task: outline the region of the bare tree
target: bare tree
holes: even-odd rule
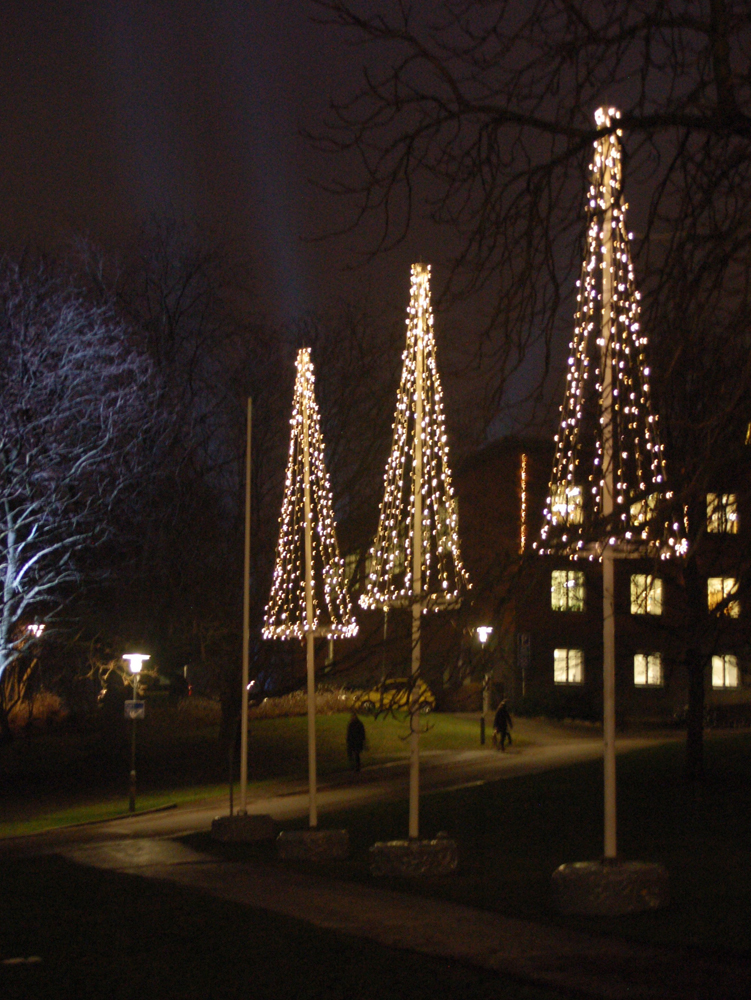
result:
[[[580,205],[596,130],[592,113],[599,106],[615,106],[622,112],[609,129],[623,129],[626,192],[635,226],[637,283],[642,292],[642,320],[652,347],[654,395],[666,435],[669,468],[691,546],[677,575],[692,628],[682,634],[689,685],[689,769],[700,773],[707,636],[714,635],[701,582],[705,554],[706,493],[746,470],[745,433],[751,419],[751,216],[751,7],[743,0],[537,0],[523,5],[507,0],[448,0],[425,6],[401,0],[316,0],[322,19],[362,46],[364,74],[357,89],[332,101],[329,119],[312,139],[336,159],[332,193],[352,200],[351,227],[374,218],[380,223],[374,254],[403,240],[417,213],[446,230],[454,250],[444,297],[474,298],[489,308],[475,348],[487,375],[486,414],[488,421],[503,408],[508,377],[538,357],[538,383],[529,392],[541,392],[557,346],[568,342],[583,226]],[[747,567],[738,564],[736,577],[747,579]]]
[[[149,359],[132,346],[131,332],[106,305],[90,303],[64,275],[41,263],[19,265],[8,260],[0,261],[0,350],[4,359],[0,379],[0,406],[3,417],[0,433],[0,559],[0,735],[8,735],[9,699],[23,689],[13,667],[27,661],[43,629],[90,577],[104,574],[107,567],[97,562],[101,546],[113,533],[116,518],[134,501],[158,440],[158,396]]]
[[[455,251],[445,296],[474,297],[488,305],[488,321],[478,345],[488,374],[488,418],[502,405],[506,380],[535,353],[544,377],[560,325],[569,326],[582,227],[580,209],[595,131],[593,110],[604,103],[619,106],[627,153],[627,188],[640,221],[638,265],[652,337],[674,318],[678,286],[691,296],[680,300],[683,313],[702,303],[700,293],[709,287],[724,301],[722,329],[726,335],[747,311],[746,270],[751,227],[746,210],[751,192],[751,13],[745,0],[538,0],[522,6],[509,0],[446,0],[429,6],[394,0],[373,4],[358,0],[316,0],[324,20],[361,45],[364,70],[361,87],[332,101],[328,123],[312,138],[335,157],[333,192],[352,201],[351,226],[374,216],[380,224],[373,253],[402,241],[417,214],[426,214],[445,231]]]

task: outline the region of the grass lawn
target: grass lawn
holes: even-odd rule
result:
[[[451,792],[424,795],[421,801],[421,832],[425,837],[445,829],[459,842],[460,868],[455,875],[437,879],[406,881],[399,888],[426,896],[435,896],[518,916],[644,940],[747,954],[751,951],[751,734],[709,737],[706,748],[707,776],[699,797],[691,798],[683,781],[683,744],[671,744],[618,757],[619,852],[624,858],[663,862],[671,877],[672,906],[663,911],[608,919],[560,918],[551,906],[550,875],[562,862],[593,859],[602,855],[602,771],[600,762],[583,763],[537,775],[512,778]],[[368,881],[367,850],[374,841],[404,837],[407,829],[407,802],[368,806],[325,817],[322,825],[348,827],[354,854],[351,861],[325,868],[333,876]],[[275,864],[273,846],[213,845],[206,836],[190,840],[198,848],[220,851],[232,857],[261,857]]]
[[[561,995],[487,972],[318,929],[292,919],[205,896],[190,889],[126,875],[83,868],[52,856],[22,861],[0,861],[3,905],[0,909],[0,986],[4,1000],[27,1000],[32,997],[77,1000],[105,997],[109,1000],[193,1000],[245,997],[261,1000],[375,1000],[423,997],[441,1000],[562,1000]],[[20,957],[31,961],[7,963]]]
[[[108,818],[126,812],[130,746],[124,725],[113,733],[96,729],[79,733],[69,730],[36,732],[0,749],[0,837],[21,835],[57,826]],[[147,706],[147,716],[137,731],[138,810],[228,794],[229,759],[218,743],[218,724],[194,718],[163,705]],[[252,721],[249,730],[249,778],[257,790],[277,779],[304,779],[307,775],[307,718],[299,716]],[[480,727],[477,720],[433,713],[422,721],[426,730],[420,742],[423,751],[478,748]],[[385,763],[407,755],[408,724],[404,719],[363,717],[368,743],[364,763]],[[319,776],[326,776],[346,769],[346,728],[350,716],[344,713],[317,717],[317,759]],[[237,782],[240,766],[236,761],[233,775]]]

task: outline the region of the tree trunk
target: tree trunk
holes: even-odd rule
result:
[[[0,688],[0,745],[11,742],[13,738],[13,734],[10,727],[8,713],[6,705],[6,700],[3,692]]]
[[[701,647],[702,643],[696,639],[702,632],[698,625],[706,616],[706,597],[695,555],[690,555],[686,562],[684,576],[688,620],[692,623],[694,632],[693,640],[689,639],[685,655],[688,685],[688,705],[686,759],[686,774],[689,782],[694,783],[703,779],[703,740],[705,697],[704,676],[704,658]],[[692,510],[691,524],[695,524],[702,515]]]
[[[704,671],[704,658],[698,649],[692,648],[686,652],[689,693],[687,727],[686,760],[686,772],[688,781],[692,783],[702,780],[704,773],[703,737],[705,698]]]

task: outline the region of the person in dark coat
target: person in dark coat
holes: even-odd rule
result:
[[[353,710],[347,729],[347,754],[350,763],[358,773],[360,769],[360,757],[365,745],[365,728],[362,722]]]
[[[505,698],[501,702],[496,712],[494,720],[494,742],[500,742],[500,747],[501,751],[505,751],[505,743],[507,738],[510,746],[512,742],[509,730],[513,725],[512,719],[508,710]]]

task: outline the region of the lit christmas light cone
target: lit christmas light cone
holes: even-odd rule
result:
[[[640,295],[636,288],[625,218],[627,206],[622,197],[622,171],[621,130],[615,130],[595,142],[587,204],[587,249],[578,283],[574,336],[569,349],[566,390],[556,442],[556,454],[541,534],[534,546],[542,554],[566,554],[576,558],[599,558],[607,545],[619,551],[668,557],[685,550],[680,525],[670,517],[663,450],[650,397],[650,370],[645,355],[647,339],[640,327]],[[600,109],[595,113],[598,126],[608,129],[621,115],[614,109]]]
[[[422,612],[456,604],[468,585],[459,549],[457,506],[451,483],[441,385],[437,367],[430,289],[430,266],[415,263],[411,270],[411,289],[407,320],[407,339],[393,427],[392,445],[385,472],[384,493],[377,532],[369,558],[370,570],[360,602],[364,608],[412,607],[412,679],[416,681],[420,668],[420,624]],[[419,763],[418,717],[415,711],[411,712],[409,837],[418,837]]]
[[[316,784],[314,643],[315,635],[333,638],[352,637],[358,632],[346,586],[343,561],[340,556],[336,539],[332,494],[324,460],[324,446],[314,388],[314,372],[308,349],[301,349],[297,355],[289,454],[271,594],[266,609],[262,634],[264,638],[304,639],[307,646],[310,826],[317,827]]]
[[[616,876],[612,866],[617,860],[615,742],[615,636],[614,559],[619,556],[668,558],[686,550],[679,524],[671,518],[663,450],[650,397],[650,371],[645,355],[647,340],[640,327],[639,293],[636,289],[622,194],[621,129],[612,129],[620,114],[615,108],[599,108],[594,117],[603,134],[595,142],[587,204],[587,249],[578,286],[574,336],[570,346],[567,378],[552,476],[540,538],[533,546],[541,553],[602,560],[603,576],[604,866],[561,866],[554,877],[565,910],[585,913],[593,892],[603,907],[639,908],[650,893],[635,889],[640,878],[656,886],[654,898],[663,900],[664,873],[655,866],[620,867]],[[574,898],[580,890],[584,901]]]

